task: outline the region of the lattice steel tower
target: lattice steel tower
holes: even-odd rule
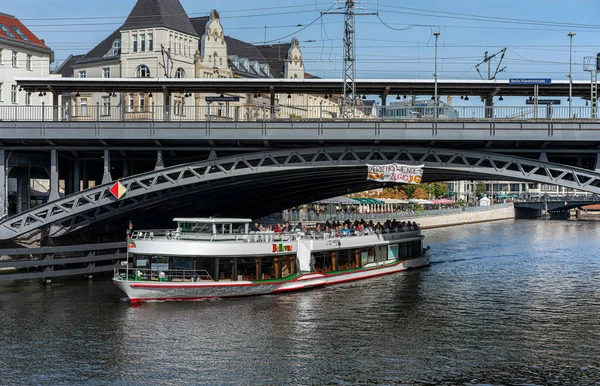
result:
[[[355,33],[355,0],[345,0],[345,15],[344,54],[344,71],[343,98],[342,103],[345,107],[346,104],[353,104],[356,98],[356,56]],[[343,108],[343,113],[348,117],[350,109]]]

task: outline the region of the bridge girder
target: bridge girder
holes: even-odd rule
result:
[[[147,211],[155,207],[168,204],[172,207],[191,205],[198,201],[198,197],[221,197],[224,204],[229,200],[250,203],[256,208],[250,214],[267,215],[259,212],[270,207],[274,211],[284,209],[289,205],[382,186],[366,180],[366,164],[400,163],[425,166],[424,181],[446,181],[462,179],[515,180],[552,184],[600,194],[600,173],[552,163],[491,153],[434,148],[370,147],[358,146],[297,149],[260,152],[207,160],[157,170],[125,178],[119,181],[127,188],[127,194],[119,201],[109,191],[114,182],[98,186],[45,204],[0,222],[0,239],[11,239],[41,228],[49,228],[50,236],[55,237],[79,230],[96,223],[122,218],[134,212]],[[210,215],[220,214],[219,210],[212,208]],[[252,184],[252,194],[244,195],[244,191],[249,189]]]

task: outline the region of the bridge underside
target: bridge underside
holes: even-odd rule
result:
[[[239,216],[256,218],[297,205],[329,197],[375,188],[382,185],[366,180],[366,164],[382,164],[395,162],[413,165],[425,165],[424,181],[477,180],[502,180],[529,181],[558,185],[600,194],[600,173],[553,163],[491,153],[430,148],[368,147],[356,146],[266,151],[200,161],[139,174],[119,180],[129,190],[121,200],[115,199],[109,192],[112,182],[58,199],[0,222],[0,239],[10,239],[42,230],[51,238],[76,233],[96,236],[117,229],[121,231],[129,219],[146,228],[169,226],[174,216]]]

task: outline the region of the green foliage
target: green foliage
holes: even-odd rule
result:
[[[476,195],[479,196],[480,196],[486,193],[487,192],[486,185],[483,181],[477,181],[476,184]]]

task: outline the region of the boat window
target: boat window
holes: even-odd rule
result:
[[[389,245],[388,248],[388,259],[398,259],[399,257],[399,248],[397,244],[393,244],[395,245]]]
[[[375,262],[374,248],[373,247],[370,247],[366,248],[361,248],[361,266],[363,266],[367,264]]]

